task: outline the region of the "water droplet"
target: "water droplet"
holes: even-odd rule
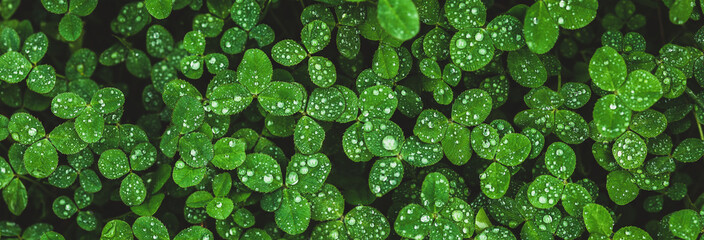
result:
[[[483,37],[483,33],[480,32],[475,35],[475,40],[478,41],[482,41],[484,36]]]
[[[549,215],[545,215],[543,218],[543,223],[544,221],[547,225],[548,224],[552,222],[552,217]]]
[[[464,214],[459,210],[454,210],[451,214],[453,220],[458,222],[462,220],[464,218]]]
[[[287,180],[288,184],[293,185],[297,184],[299,180],[298,179],[298,174],[294,172],[290,172],[287,176]]]
[[[312,158],[308,160],[307,163],[309,167],[314,168],[318,165],[318,160],[316,158]]]
[[[272,183],[273,179],[273,176],[270,174],[268,174],[263,177],[263,181],[268,184],[271,183]]]
[[[385,150],[395,150],[398,146],[398,144],[396,140],[393,136],[388,135],[382,139],[382,144]]]
[[[467,40],[462,39],[458,39],[456,42],[456,47],[460,49],[461,49],[465,48],[467,44],[466,41]]]

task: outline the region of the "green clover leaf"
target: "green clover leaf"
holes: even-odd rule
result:
[[[391,36],[402,41],[408,40],[414,37],[419,31],[420,27],[420,23],[417,9],[413,1],[409,0],[382,0],[378,3],[376,15],[382,28]]]

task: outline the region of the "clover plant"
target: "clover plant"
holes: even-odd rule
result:
[[[0,0],[0,238],[5,239],[406,239],[615,239],[701,239],[704,231],[704,189],[702,183],[704,103],[704,0],[532,0],[137,0],[115,1],[81,0]]]

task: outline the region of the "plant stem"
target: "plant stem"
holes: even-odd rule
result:
[[[272,14],[271,16],[278,26],[282,28],[285,35],[291,35],[288,31],[284,24],[278,19],[279,18],[275,15],[277,14]]]
[[[704,102],[696,96],[696,94],[688,87],[684,90],[687,94],[695,103],[703,112],[704,110]],[[693,114],[698,130],[701,139],[704,140],[704,133],[702,129],[701,125],[695,111]]]
[[[704,133],[701,126],[701,123],[700,123],[696,114],[696,112],[693,112],[693,113],[698,130],[700,137],[701,140],[704,140]]]
[[[265,6],[265,7],[262,12],[262,16],[266,16],[266,15],[268,12],[271,1],[272,0],[268,0]]]
[[[698,97],[688,86],[685,90],[685,91],[689,97],[690,97],[692,101],[702,109],[700,110],[704,110],[704,102],[700,99]]]
[[[557,90],[558,92],[561,88],[561,74],[558,74],[558,81]]]
[[[51,191],[50,191],[41,183],[33,179],[27,177],[23,175],[16,174],[16,176],[20,179],[25,180],[35,185],[39,185],[37,186],[43,191],[52,195],[55,195],[55,193]]]
[[[120,219],[120,220],[130,215],[131,213],[132,215],[132,211],[128,211],[128,212],[122,214],[108,219],[111,220]]]
[[[124,46],[130,50],[132,50],[132,48],[131,43],[128,42],[123,38],[113,34],[113,38],[114,37]]]
[[[695,204],[694,204],[689,196],[689,194],[686,194],[685,197],[685,207],[693,210],[697,210]]]
[[[660,36],[663,46],[665,43],[665,36],[663,23],[662,18],[662,14],[660,9],[658,6],[657,11],[658,19],[660,32]]]

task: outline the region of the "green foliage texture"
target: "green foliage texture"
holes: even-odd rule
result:
[[[575,239],[600,240],[701,239],[704,231],[704,27],[704,0],[127,0],[0,0],[0,239],[36,240],[61,239],[246,239],[433,239],[526,240]]]

